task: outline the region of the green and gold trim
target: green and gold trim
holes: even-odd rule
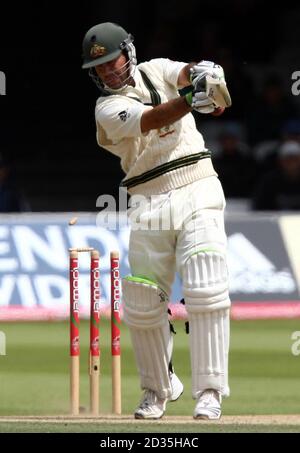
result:
[[[154,86],[149,78],[144,71],[140,70],[141,75],[143,79],[145,85],[149,91],[150,93],[152,104],[154,106],[156,106],[161,104],[161,98],[158,92]]]
[[[145,172],[140,175],[130,178],[121,182],[120,186],[129,189],[152,180],[167,173],[181,168],[187,166],[193,165],[200,161],[204,159],[211,158],[211,151],[206,151],[182,157],[169,162],[167,162],[149,171]]]

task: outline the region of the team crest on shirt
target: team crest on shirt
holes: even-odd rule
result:
[[[90,54],[92,58],[97,58],[104,55],[106,52],[106,48],[98,44],[94,44],[91,49]]]
[[[129,114],[128,110],[129,109],[125,110],[119,113],[118,115],[121,121],[126,122],[128,118],[129,120],[130,116],[130,112]]]
[[[164,138],[168,136],[169,135],[173,134],[175,131],[175,129],[172,129],[170,125],[168,125],[158,130],[159,134],[160,139],[161,138]]]

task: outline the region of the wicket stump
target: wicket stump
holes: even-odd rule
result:
[[[79,316],[79,291],[78,287],[79,281],[78,252],[73,250],[70,254],[70,354],[71,358],[70,381],[71,414],[75,416],[79,414],[79,391],[80,385],[79,381],[80,365],[80,359]]]
[[[114,414],[121,415],[122,411],[121,404],[121,359],[120,336],[120,326],[121,322],[120,315],[120,277],[119,254],[118,252],[112,252],[111,255],[111,342],[112,364],[112,410]]]
[[[78,257],[79,253],[90,252],[91,256],[90,281],[90,338],[89,361],[90,389],[90,413],[94,416],[99,415],[99,387],[100,365],[99,327],[100,315],[100,259],[99,252],[91,248],[74,248],[69,250],[70,254],[70,354],[71,358],[70,371],[70,389],[71,413],[74,417],[79,415],[80,396],[80,332],[79,299],[79,266]],[[112,412],[117,415],[121,415],[122,410],[121,403],[121,363],[120,330],[121,321],[120,314],[120,277],[119,252],[111,252],[111,343],[112,365]]]
[[[99,387],[100,365],[99,329],[100,313],[100,281],[99,258],[99,251],[91,251],[91,271],[90,286],[91,302],[90,325],[90,404],[91,414],[95,416],[99,414]]]

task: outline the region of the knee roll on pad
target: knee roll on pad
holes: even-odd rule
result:
[[[168,321],[167,305],[168,297],[155,283],[148,280],[135,277],[128,277],[123,280],[122,288],[123,290],[124,314],[124,321],[128,326],[130,331],[132,343],[141,380],[141,388],[153,390],[157,394],[159,398],[169,398],[171,395],[171,387],[169,370],[169,366],[171,359],[173,342]]]
[[[195,313],[213,311],[230,307],[230,302],[228,292],[228,273],[226,261],[224,254],[216,252],[204,251],[191,256],[185,265],[182,276],[183,282],[183,290],[187,311]]]
[[[136,277],[128,277],[123,280],[122,288],[123,290],[124,316],[124,320],[128,326],[135,327],[141,329],[151,329],[164,324],[168,318],[166,302],[167,304],[168,298],[165,292],[158,287],[154,282]]]

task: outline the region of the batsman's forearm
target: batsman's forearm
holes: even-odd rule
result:
[[[172,124],[180,119],[188,113],[192,112],[192,109],[184,97],[179,97],[157,106],[150,110],[146,110],[143,114],[141,120],[141,129],[143,133],[147,132],[154,129],[159,129],[166,126]]]

